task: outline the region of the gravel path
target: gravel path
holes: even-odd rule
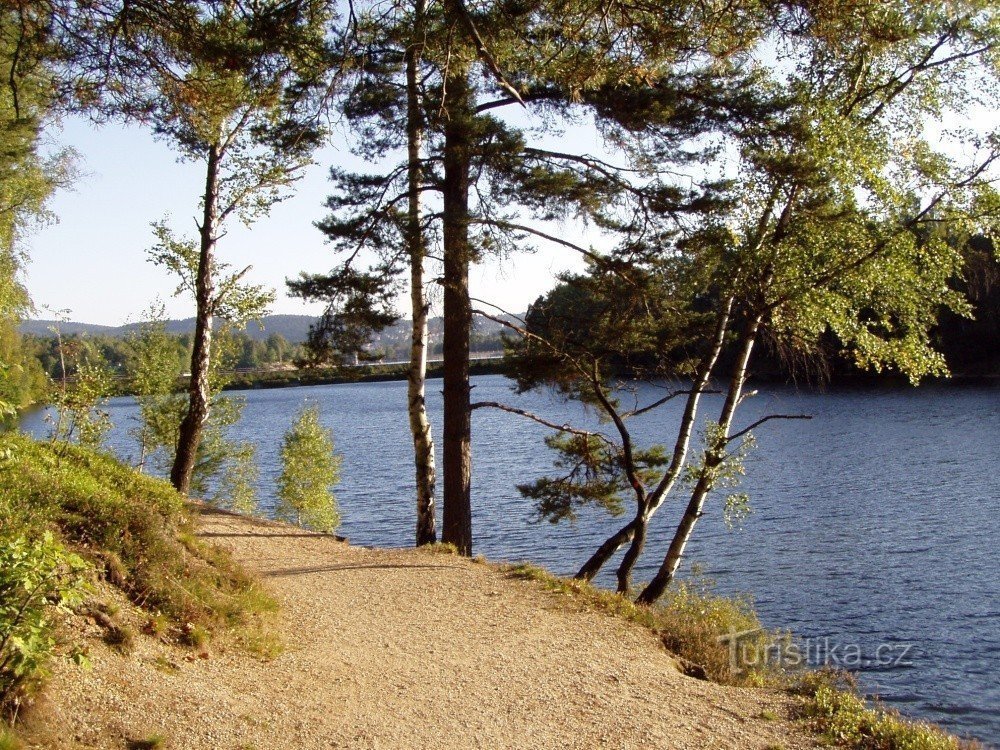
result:
[[[60,659],[55,668],[46,703],[37,713],[46,719],[37,748],[125,748],[129,742],[161,735],[168,749],[419,748],[672,748],[813,748],[812,740],[785,718],[791,709],[788,698],[760,690],[728,688],[684,677],[650,632],[599,612],[577,611],[537,584],[509,579],[492,567],[448,556],[414,552],[361,549],[291,528],[208,511],[202,517],[201,536],[230,549],[238,561],[261,574],[282,604],[280,626],[285,652],[268,663],[211,648],[205,658],[142,636],[131,654],[123,657],[98,642],[96,625],[91,627],[93,669],[83,672]]]

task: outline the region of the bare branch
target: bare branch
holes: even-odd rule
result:
[[[470,409],[493,408],[510,413],[519,415],[557,431],[587,437],[595,437],[617,451],[620,447],[601,433],[588,431],[572,427],[568,424],[560,425],[545,419],[531,412],[498,402],[475,402],[470,405]]]
[[[693,389],[691,390],[684,390],[674,391],[644,407],[622,413],[622,419],[634,417],[653,410],[676,397],[682,395],[690,395],[695,393],[704,394],[717,394],[721,392],[717,390],[703,390]]]
[[[749,433],[754,429],[767,422],[773,420],[811,420],[813,415],[798,414],[800,415],[789,415],[777,414],[767,416],[760,419],[743,429],[733,434],[727,438],[727,444]]]

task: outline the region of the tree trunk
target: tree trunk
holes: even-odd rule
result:
[[[716,480],[716,471],[726,458],[729,433],[736,410],[742,398],[749,361],[763,316],[758,315],[747,324],[741,339],[739,353],[734,364],[727,396],[720,414],[718,438],[713,445],[707,446],[703,454],[703,465],[685,512],[671,542],[664,560],[657,573],[637,599],[637,603],[651,605],[662,597],[675,575],[686,546],[697,522],[703,512],[704,503]]]
[[[623,594],[628,594],[631,584],[631,573],[635,564],[643,550],[647,533],[649,513],[647,510],[640,513],[635,520],[631,543],[617,571],[617,592]],[[648,503],[644,506],[648,509]]]
[[[680,475],[686,459],[702,393],[707,388],[725,341],[725,336],[729,326],[734,298],[730,295],[722,304],[718,312],[710,348],[702,360],[687,398],[670,464],[657,486],[649,496],[647,502],[638,504],[636,515],[628,524],[606,540],[575,576],[580,579],[591,580],[623,544],[632,542],[617,572],[619,590],[624,592],[628,590],[632,570],[642,551],[648,521],[668,496]],[[636,530],[642,530],[637,538]]]
[[[635,521],[634,519],[607,539],[578,571],[575,576],[576,579],[590,581],[594,578],[608,560],[626,543],[632,540],[635,528]]]
[[[200,227],[200,252],[196,280],[196,318],[191,365],[188,409],[180,426],[174,461],[170,476],[171,483],[181,494],[188,494],[202,432],[210,407],[210,382],[212,329],[214,312],[213,255],[216,242],[218,185],[220,148],[214,143],[209,150],[206,177],[202,223]]]
[[[455,545],[461,555],[472,555],[471,500],[471,425],[469,363],[471,324],[471,307],[468,282],[471,253],[469,238],[469,205],[471,126],[474,118],[468,66],[454,59],[446,79],[443,208],[444,298],[444,340],[443,344],[444,374],[443,518],[442,541]]]
[[[414,35],[406,54],[408,166],[408,183],[409,193],[407,227],[407,240],[410,257],[412,318],[413,322],[408,380],[408,402],[409,420],[414,448],[415,474],[417,498],[416,521],[416,546],[431,544],[436,541],[436,526],[434,500],[436,473],[433,439],[425,399],[427,355],[427,335],[429,307],[424,290],[424,268],[425,248],[421,223],[420,189],[422,184],[422,170],[420,160],[423,135],[423,125],[418,86],[419,64],[423,43],[424,0],[414,0]]]

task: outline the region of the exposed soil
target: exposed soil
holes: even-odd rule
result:
[[[130,654],[123,655],[101,643],[98,625],[78,623],[90,648],[93,669],[84,672],[65,659],[56,660],[46,702],[36,710],[36,748],[121,748],[160,735],[169,749],[417,748],[698,748],[803,748],[816,746],[802,728],[788,719],[793,705],[787,696],[763,690],[724,687],[683,676],[652,633],[615,617],[579,609],[534,583],[512,579],[490,566],[441,554],[364,549],[285,526],[205,510],[200,536],[229,549],[240,563],[260,573],[282,605],[278,626],[285,650],[270,662],[211,645],[204,654],[140,635]]]

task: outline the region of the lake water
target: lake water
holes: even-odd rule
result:
[[[1000,520],[996,501],[1000,498],[1000,388],[957,387],[833,389],[823,394],[767,385],[742,408],[741,425],[770,413],[809,413],[812,421],[772,422],[760,427],[742,488],[751,494],[754,511],[735,532],[724,527],[720,498],[711,503],[689,546],[684,571],[697,562],[722,593],[750,593],[766,627],[788,629],[806,640],[812,654],[829,653],[850,665],[858,648],[866,660],[857,670],[863,687],[908,715],[931,719],[958,733],[1000,745]],[[324,423],[333,429],[344,463],[338,495],[344,520],[340,532],[360,545],[405,546],[412,542],[414,516],[411,448],[405,414],[405,382],[385,382],[249,391],[243,419],[233,436],[254,441],[260,450],[262,503],[267,509],[277,473],[280,438],[305,399],[319,403]],[[598,512],[584,513],[575,524],[536,523],[531,508],[514,486],[550,472],[552,456],[542,441],[548,430],[510,414],[478,409],[474,417],[474,551],[496,560],[531,560],[561,574],[571,574],[621,521]],[[503,400],[557,420],[595,424],[593,417],[547,393],[515,396],[503,376],[475,377],[474,400]],[[685,501],[680,493],[657,514],[637,581],[650,578]],[[635,419],[634,435],[641,444],[669,441],[681,404]],[[126,459],[136,452],[127,432],[136,422],[132,399],[115,399],[109,408],[116,426],[108,443]],[[429,396],[436,436],[440,436],[440,381],[430,382]],[[25,418],[26,430],[45,432],[40,413]],[[717,414],[720,396],[709,396],[702,414]],[[644,385],[641,400],[650,401],[663,391]],[[598,582],[612,585],[610,568]]]

